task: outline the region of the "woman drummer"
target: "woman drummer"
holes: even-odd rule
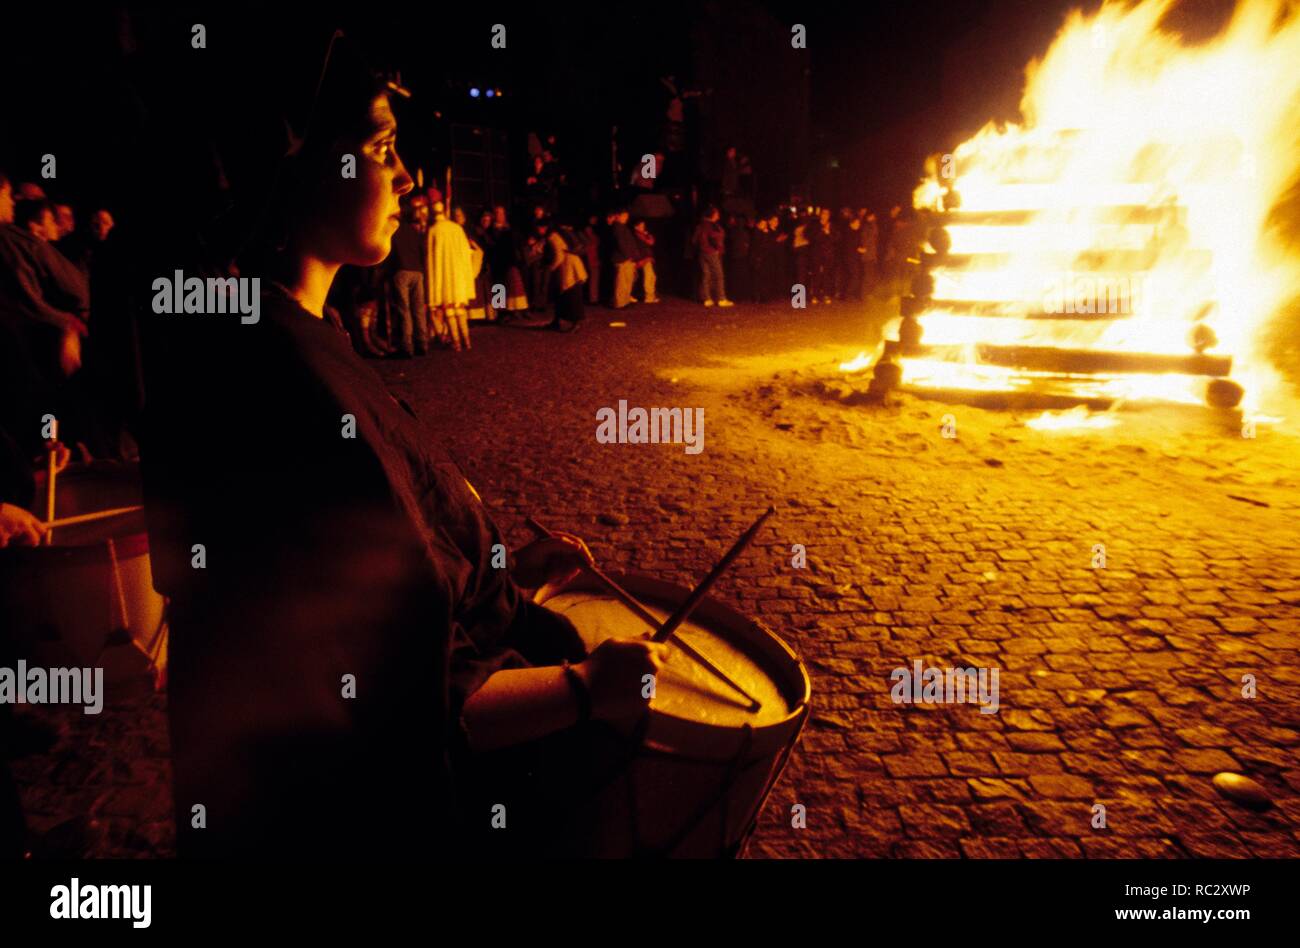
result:
[[[486,774],[500,775],[509,751],[573,729],[581,722],[644,714],[643,676],[656,673],[665,647],[641,640],[608,641],[588,656],[569,621],[532,602],[528,590],[567,579],[590,558],[583,542],[572,537],[541,540],[508,555],[502,534],[450,456],[323,316],[330,286],[341,265],[373,266],[388,256],[402,197],[414,185],[396,150],[397,125],[382,83],[360,65],[342,41],[335,44],[305,132],[284,160],[259,250],[240,259],[239,276],[261,278],[261,319],[169,317],[167,357],[147,377],[148,423],[143,452],[156,586],[171,598],[170,717],[180,855],[384,856],[449,853],[500,819]],[[467,801],[454,784],[470,775],[488,796]],[[187,261],[158,261],[160,273]],[[352,158],[356,175],[340,174]]]

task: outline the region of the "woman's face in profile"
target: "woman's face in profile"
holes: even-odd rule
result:
[[[333,171],[327,166],[322,190],[300,232],[305,249],[330,262],[366,266],[381,263],[390,253],[392,237],[400,222],[400,197],[412,190],[414,184],[396,151],[396,122],[386,95],[379,95],[371,102],[364,137],[357,140],[340,140],[334,150]],[[343,177],[344,155],[355,155],[355,177]]]

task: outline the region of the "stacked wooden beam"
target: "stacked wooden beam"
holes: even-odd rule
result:
[[[1214,407],[1233,408],[1241,401],[1242,388],[1231,380],[1232,356],[1218,352],[1212,325],[1217,306],[1214,287],[1208,282],[1212,261],[1208,252],[1187,246],[1186,210],[1175,203],[1115,203],[1092,207],[1061,208],[1055,195],[1050,214],[1039,208],[960,210],[958,185],[947,192],[943,213],[921,211],[926,236],[902,297],[897,338],[888,342],[874,372],[873,388],[883,392],[895,387],[1011,392],[1040,395],[1054,403],[1104,405],[1142,393],[1138,400],[1189,400],[1193,394]],[[1143,299],[1139,310],[1132,297],[1173,248],[1182,273],[1206,273],[1206,287],[1181,285],[1157,299]],[[1005,188],[1010,201],[1043,197],[1042,186],[1011,183]],[[1114,200],[1142,200],[1142,186],[1122,184],[1106,191]],[[1069,284],[1056,302],[1036,282],[1057,279]],[[1205,300],[1190,312],[1158,311],[1173,295],[1186,310],[1188,300]],[[1086,285],[1099,294],[1086,305],[1073,306],[1078,286]],[[1082,232],[1092,238],[1086,250],[1070,245]],[[1050,226],[1062,218],[1080,221],[1077,229]]]

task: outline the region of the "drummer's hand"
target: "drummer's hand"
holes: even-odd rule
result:
[[[62,335],[60,343],[59,358],[59,364],[64,376],[70,376],[76,373],[82,365],[81,338],[77,332],[69,330]]]
[[[519,586],[528,589],[537,589],[547,584],[562,585],[572,580],[584,566],[594,565],[594,560],[585,543],[579,538],[570,534],[557,533],[550,537],[533,541],[515,552],[512,577]]]
[[[575,667],[583,677],[591,696],[593,718],[604,720],[615,720],[630,717],[643,712],[648,703],[644,675],[657,675],[668,655],[668,645],[637,639],[620,639],[612,638],[605,641],[593,651],[589,657]]]
[[[11,544],[31,546],[39,545],[46,532],[43,522],[25,509],[8,503],[0,503],[0,549]]]

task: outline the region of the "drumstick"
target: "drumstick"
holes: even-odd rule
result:
[[[661,621],[651,613],[636,599],[611,577],[598,567],[592,564],[584,567],[590,572],[624,605],[651,628],[657,628]],[[695,660],[722,681],[743,696],[749,701],[751,710],[759,708],[761,703],[705,656],[679,637],[674,637],[674,641],[684,653]],[[554,533],[531,517],[526,517],[526,524],[535,533],[544,538],[554,537]]]
[[[54,520],[49,520],[43,525],[48,529],[85,523],[142,510],[142,506],[138,505],[111,509],[95,512],[76,515]]]
[[[662,641],[672,634],[677,627],[688,618],[720,576],[748,546],[753,540],[764,523],[774,511],[774,507],[769,506],[751,526],[739,538],[717,563],[706,577],[694,589],[677,609],[664,623],[654,635],[654,641]]]
[[[651,613],[637,600],[611,577],[593,564],[584,567],[600,580],[610,592],[643,621],[654,628],[658,628],[661,621]],[[530,516],[526,520],[527,526],[542,538],[552,538],[556,535]]]
[[[47,528],[53,524],[56,506],[56,494],[57,460],[55,448],[56,441],[51,440],[48,450],[47,469],[46,498]],[[45,546],[52,544],[52,534],[47,530],[44,539]]]

